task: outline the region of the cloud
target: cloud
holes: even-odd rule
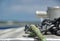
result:
[[[6,8],[11,11],[20,12],[32,13],[33,12],[40,9],[41,6],[37,5],[36,7],[36,5],[32,6],[34,5],[29,6],[23,5],[16,5]]]
[[[46,0],[43,1],[43,0],[19,0],[17,1],[17,0],[15,0],[13,3],[10,2],[12,5],[10,5],[10,7],[7,7],[4,9],[7,12],[8,11],[9,14],[10,12],[18,12],[18,13],[24,12],[24,13],[35,13],[36,10],[45,10],[46,12],[48,6],[53,6],[57,4],[56,1],[53,1],[51,0],[51,1],[50,0],[49,1],[46,1]],[[19,4],[18,6],[17,4]],[[20,1],[18,2],[18,1]],[[19,3],[20,2],[20,3]],[[4,6],[5,6],[5,5]]]
[[[39,4],[41,0],[23,0],[20,2],[25,3],[31,3],[29,4],[34,3],[38,3],[39,1]]]

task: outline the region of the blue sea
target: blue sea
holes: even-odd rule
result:
[[[8,29],[13,28],[19,28],[21,26],[16,25],[18,26],[14,25],[9,25],[5,26],[0,26],[0,30]]]

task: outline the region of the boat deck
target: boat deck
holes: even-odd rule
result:
[[[23,39],[27,40],[25,39],[29,40],[27,39],[34,40],[34,38],[27,37],[28,35],[29,34],[25,34],[24,29],[24,27],[19,27],[21,28],[15,28],[3,30],[0,30],[0,39],[10,39],[17,38],[25,40]],[[45,36],[47,40],[50,39],[51,40],[52,39],[56,39],[57,40],[58,39],[60,41],[60,36],[52,35],[45,35]]]

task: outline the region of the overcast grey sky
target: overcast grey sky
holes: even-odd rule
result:
[[[45,11],[47,10],[47,7],[58,6],[60,6],[60,0],[0,0],[0,20],[8,20],[6,21],[11,20],[15,21],[13,20],[20,21],[40,21],[40,19],[36,17],[35,12],[36,10],[40,10]]]

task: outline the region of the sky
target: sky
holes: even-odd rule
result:
[[[36,11],[38,10],[43,11],[47,11],[47,7],[60,6],[60,0],[0,0],[0,20],[5,21],[10,21],[8,20],[15,21],[40,21],[39,17],[38,19],[37,16],[35,14]]]

